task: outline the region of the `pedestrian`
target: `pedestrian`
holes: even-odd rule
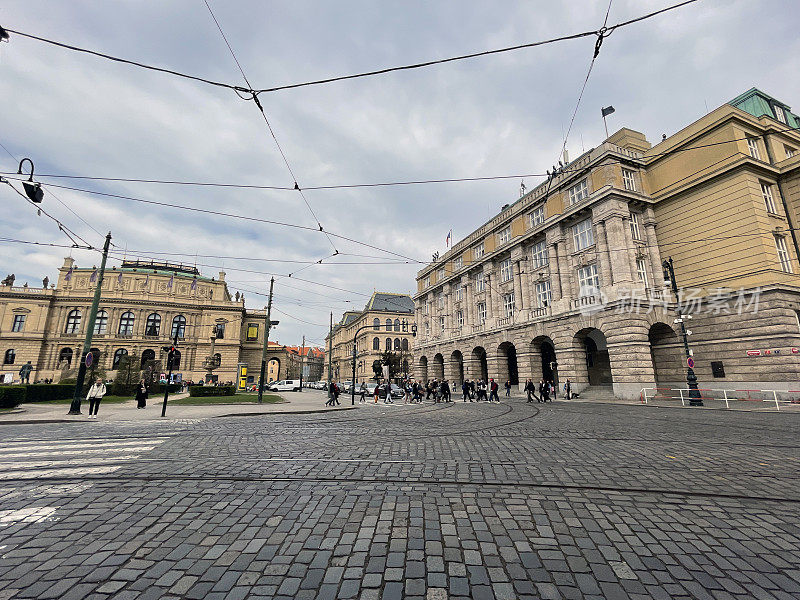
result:
[[[487,395],[485,382],[481,378],[478,382],[476,386],[477,389],[476,394],[476,401],[484,400],[484,401],[488,400]]]
[[[340,405],[338,398],[341,392],[341,387],[337,384],[334,385],[333,393],[333,398],[335,402],[336,405]]]
[[[511,380],[507,380],[505,384],[505,396],[510,398],[512,385],[510,381]]]
[[[545,385],[544,380],[540,380],[538,388],[539,388],[539,398],[537,398],[537,402],[541,402],[540,403],[545,401]]]
[[[564,385],[565,399],[569,400],[572,396],[571,395],[571,383],[568,377]]]
[[[365,398],[367,389],[364,381],[361,382],[360,391],[360,403],[365,403]]]
[[[148,397],[148,389],[145,380],[141,379],[136,392],[137,409],[142,409],[146,407],[146,400]]]
[[[497,390],[501,388],[494,379],[493,376],[489,381],[489,402],[500,402],[500,396],[497,395]],[[491,399],[494,398],[494,400]]]
[[[101,378],[97,378],[96,382],[91,386],[87,394],[86,398],[89,403],[89,418],[97,418],[97,414],[102,397],[107,393],[106,387]]]
[[[374,391],[374,403],[378,403],[379,396],[380,390],[380,385],[376,381],[376,385]]]
[[[531,403],[533,398],[535,395],[535,386],[530,378],[526,382],[524,389],[526,393],[527,397],[527,403]]]
[[[462,389],[463,401],[466,402],[469,398],[470,400],[470,390],[468,381],[464,381],[462,384]]]
[[[447,402],[452,402],[451,391],[448,380],[443,380],[441,385],[442,389],[442,393],[443,399]]]
[[[553,380],[550,380],[549,385],[549,391],[550,401],[551,401],[557,397],[557,389],[555,385]]]
[[[476,384],[475,380],[470,380],[470,385],[469,383],[470,391],[470,396],[471,400],[476,398]]]

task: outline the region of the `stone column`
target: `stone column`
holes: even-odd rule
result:
[[[513,274],[514,280],[513,284],[515,297],[515,314],[517,311],[521,311],[528,305],[524,300],[523,293],[521,267],[522,267],[521,263],[518,259],[514,264],[514,272]]]
[[[625,249],[632,247],[632,241],[629,242],[630,234],[629,225],[620,215],[613,215],[606,222],[607,240],[611,256],[612,275],[615,283],[625,283],[632,284],[634,281],[634,273],[631,272],[631,262],[630,253],[633,251]]]
[[[595,224],[597,234],[598,260],[600,267],[600,275],[603,287],[611,285],[615,282],[611,270],[611,262],[607,239],[607,235],[605,221],[600,221]]]
[[[446,337],[453,337],[455,333],[455,325],[453,311],[453,293],[452,284],[447,284],[445,287],[445,305],[446,309],[445,320],[445,333]]]
[[[650,259],[652,274],[652,287],[655,289],[663,289],[664,279],[659,249],[657,243],[657,239],[655,230],[656,226],[655,222],[645,222],[646,243],[648,244],[648,250]]]

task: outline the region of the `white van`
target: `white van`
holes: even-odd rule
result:
[[[275,383],[271,384],[270,389],[273,391],[300,391],[300,380],[283,380]]]

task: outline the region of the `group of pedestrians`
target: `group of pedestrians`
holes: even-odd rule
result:
[[[492,377],[487,382],[482,379],[478,380],[465,380],[461,385],[463,401],[466,402],[480,401],[495,402],[501,402],[498,394],[499,386],[498,382]],[[505,385],[506,393],[506,397],[510,397],[511,384],[508,380]]]
[[[534,398],[540,403],[551,401],[557,397],[557,389],[553,381],[540,380],[538,387],[538,396],[536,395],[537,389],[537,385],[529,378],[524,387],[527,397],[527,402],[532,402]],[[572,391],[571,379],[567,379],[563,386],[564,398],[570,399],[576,396]]]

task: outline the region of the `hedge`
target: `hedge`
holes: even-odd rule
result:
[[[189,397],[224,396],[234,396],[236,391],[236,386],[189,386]]]
[[[0,386],[0,408],[14,408],[25,400],[26,391],[24,386],[18,385],[16,386]]]
[[[123,384],[115,383],[107,385],[107,388],[110,394],[116,396],[127,396],[134,397],[136,394],[139,387],[139,383],[133,384]],[[156,395],[163,395],[166,386],[162,384],[154,384],[149,386],[149,396],[152,397]],[[169,384],[169,392],[174,393],[180,391],[181,387],[181,384]]]
[[[74,384],[32,384],[20,387],[26,390],[24,397],[22,401],[26,403],[41,402],[72,398],[74,393]]]

